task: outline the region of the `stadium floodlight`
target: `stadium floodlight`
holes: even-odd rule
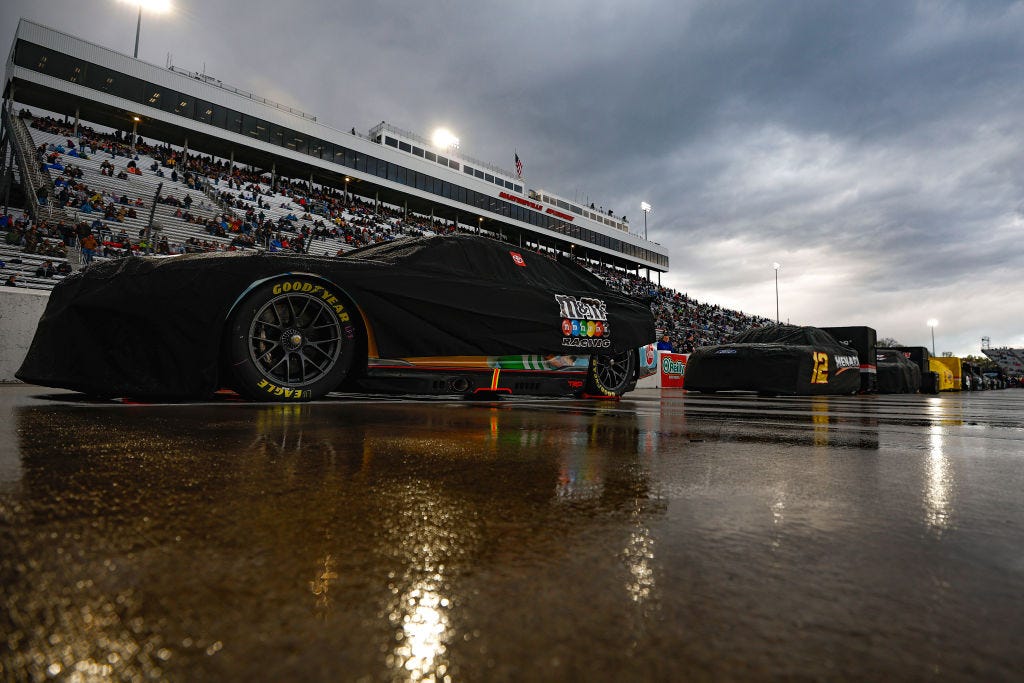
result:
[[[777,317],[777,324],[780,324],[779,305],[778,275],[778,272],[781,267],[781,264],[777,262],[773,262],[772,266],[775,272],[775,293],[776,297]]]
[[[438,128],[433,132],[432,141],[436,148],[447,150],[450,149],[458,149],[460,141],[452,132],[445,128]]]
[[[938,323],[937,319],[932,318],[928,319],[926,324],[931,328],[932,344],[932,355],[935,356],[935,335],[934,330]]]
[[[651,210],[651,205],[646,202],[641,202],[641,209],[644,214],[644,233],[645,241],[647,238],[647,215]]]
[[[169,13],[172,9],[171,0],[119,0],[120,2],[131,5],[137,6],[138,10],[137,27],[135,41],[134,58],[138,58],[138,51],[142,12],[144,8],[147,12],[158,13]]]

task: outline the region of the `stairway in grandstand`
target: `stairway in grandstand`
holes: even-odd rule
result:
[[[49,205],[38,212],[37,221],[93,224],[98,219],[105,225],[102,234],[105,241],[119,244],[116,237],[122,229],[136,246],[144,234],[158,187],[162,198],[173,197],[182,203],[187,195],[193,200],[187,211],[200,220],[219,219],[224,213],[240,217],[249,208],[274,223],[274,232],[291,239],[303,228],[333,228],[340,223],[363,233],[364,242],[400,238],[407,232],[393,210],[384,212],[393,215],[377,216],[370,203],[355,201],[338,215],[334,224],[316,202],[293,191],[294,196],[272,189],[269,182],[243,182],[230,188],[225,177],[209,177],[210,197],[197,184],[191,187],[184,182],[184,173],[179,174],[177,181],[171,179],[171,170],[146,154],[139,154],[135,163],[141,174],[129,173],[126,179],[115,176],[126,169],[130,158],[100,150],[87,152],[87,159],[70,152],[68,131],[50,132],[27,126],[20,118],[11,123],[29,170],[27,194],[34,198],[37,185],[47,184],[50,198]],[[87,212],[76,206],[58,207],[52,180],[63,173],[55,167],[40,171],[34,151],[41,145],[58,152],[58,164],[63,167],[72,165],[82,170],[82,176],[74,181],[88,186],[90,196],[99,192],[105,202],[136,209],[136,217],[109,221],[102,212]],[[176,215],[179,207],[157,201],[153,217],[154,240],[166,239],[171,245],[186,245],[191,240],[199,241],[205,250],[246,249],[230,245],[233,237],[210,234],[202,224],[190,222]],[[3,243],[0,247],[0,259],[6,266],[0,271],[5,277],[16,273],[20,287],[50,289],[62,277],[38,278],[33,273],[47,259],[58,265],[65,258],[25,253],[21,247]],[[307,253],[332,256],[353,249],[355,245],[343,236],[311,238]],[[114,164],[114,176],[101,173],[104,161]],[[67,260],[77,267],[78,249],[71,249]],[[219,197],[223,194],[229,195],[227,206],[221,205]],[[22,213],[12,210],[12,217],[19,218]],[[162,176],[151,168],[155,165],[162,170]],[[286,182],[280,182],[279,187],[290,189]],[[119,204],[122,197],[127,198],[129,204]],[[49,237],[50,244],[60,242]],[[253,191],[259,192],[259,202]]]

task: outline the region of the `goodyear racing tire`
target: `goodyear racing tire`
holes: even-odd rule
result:
[[[258,287],[241,302],[228,321],[225,349],[230,385],[243,396],[258,401],[299,402],[321,398],[344,381],[356,353],[356,308],[337,291],[312,277],[293,276],[286,279],[269,282]]]
[[[619,396],[635,387],[637,371],[637,353],[634,349],[617,354],[603,355],[595,355],[591,357],[586,384],[585,393],[597,396]]]

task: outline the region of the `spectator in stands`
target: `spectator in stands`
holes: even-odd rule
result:
[[[90,232],[82,238],[80,243],[82,250],[83,260],[85,264],[90,264],[93,260],[95,252],[98,246],[96,239]]]
[[[658,341],[656,346],[657,350],[661,350],[671,352],[674,350],[669,334],[664,334],[659,342]]]
[[[13,274],[7,277],[4,284],[8,287],[17,287],[19,286],[16,281],[17,275]]]
[[[53,262],[47,258],[35,271],[35,277],[47,278],[52,277],[56,271]]]
[[[75,229],[71,224],[67,224],[63,222],[60,222],[58,227],[62,240],[66,246],[70,246],[73,244],[75,236]]]

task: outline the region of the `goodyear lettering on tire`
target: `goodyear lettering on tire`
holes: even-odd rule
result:
[[[275,295],[292,292],[299,292],[318,295],[323,300],[334,309],[340,321],[349,323],[351,319],[343,304],[333,295],[321,285],[316,285],[307,281],[295,280],[297,281],[287,281],[274,285],[271,292]]]

